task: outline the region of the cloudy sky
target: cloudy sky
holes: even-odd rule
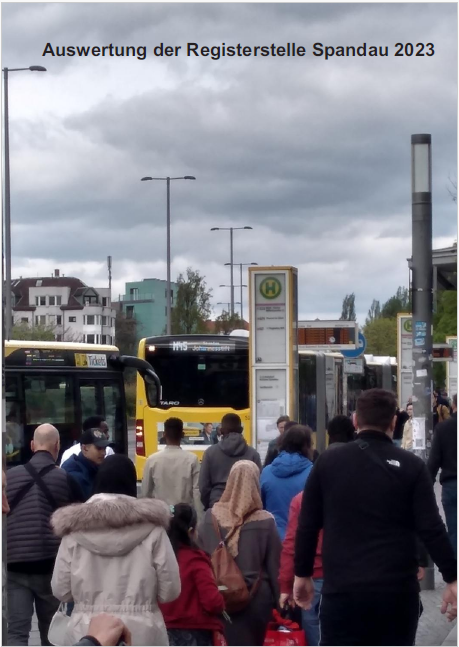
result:
[[[457,172],[457,8],[455,4],[246,4],[2,3],[2,67],[45,66],[48,73],[12,73],[9,82],[13,276],[49,276],[56,267],[97,287],[107,285],[106,256],[113,255],[113,298],[124,293],[124,281],[166,276],[165,247],[166,185],[160,182],[140,182],[140,177],[196,175],[197,182],[176,181],[172,186],[172,278],[190,266],[201,271],[212,289],[216,315],[222,310],[216,303],[229,301],[229,290],[218,286],[229,283],[229,232],[210,232],[210,227],[253,227],[253,231],[235,231],[234,262],[297,266],[299,273],[299,308],[301,318],[338,318],[345,293],[355,292],[358,317],[362,324],[373,297],[384,300],[409,281],[406,259],[411,253],[410,135],[417,132],[433,134],[434,246],[449,246],[457,236],[456,208],[447,189]],[[306,57],[208,58],[185,55],[188,41],[200,46],[295,44],[306,47]],[[146,46],[146,59],[41,56],[48,42],[53,46]],[[389,57],[322,58],[313,56],[313,43],[331,46],[360,46],[365,43],[389,48]],[[434,43],[434,56],[394,57],[396,43]],[[154,57],[154,45],[183,46],[178,57]]]

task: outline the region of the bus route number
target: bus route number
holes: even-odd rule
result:
[[[185,353],[188,349],[188,342],[184,341],[173,341],[172,344],[172,350],[175,351],[185,351]]]

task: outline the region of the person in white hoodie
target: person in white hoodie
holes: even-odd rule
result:
[[[158,603],[173,602],[180,594],[181,588],[178,564],[167,534],[171,513],[168,504],[156,499],[138,499],[129,495],[135,491],[135,469],[130,459],[122,455],[115,455],[107,458],[106,478],[99,478],[95,495],[85,503],[65,507],[56,511],[51,519],[54,531],[62,540],[57,557],[51,584],[54,596],[62,602],[74,602],[74,609],[69,621],[64,645],[72,645],[87,633],[91,619],[102,611],[121,619],[132,634],[132,645],[168,645],[167,631]],[[122,495],[123,487],[129,494]]]
[[[91,416],[84,421],[82,428],[83,432],[96,428],[100,430],[106,437],[109,441],[109,427],[103,416]],[[61,466],[73,455],[78,455],[81,451],[81,443],[76,443],[64,451],[61,458],[60,465]],[[107,457],[115,453],[113,449],[109,446],[107,446],[105,456]]]

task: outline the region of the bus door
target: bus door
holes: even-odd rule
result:
[[[78,442],[84,421],[88,418],[96,415],[101,416],[106,420],[109,430],[109,438],[117,453],[127,453],[126,415],[122,390],[122,374],[111,377],[107,376],[88,377],[77,377],[80,398],[79,427],[78,433],[71,443]]]

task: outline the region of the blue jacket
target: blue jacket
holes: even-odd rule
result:
[[[302,491],[313,466],[309,459],[298,453],[291,454],[283,450],[272,463],[263,469],[260,482],[262,499],[264,508],[274,516],[281,540],[284,539],[288,521],[289,509],[293,497]]]
[[[78,455],[72,455],[61,467],[77,481],[84,496],[85,501],[92,497],[96,477],[98,469],[98,465],[89,460],[80,452]]]

